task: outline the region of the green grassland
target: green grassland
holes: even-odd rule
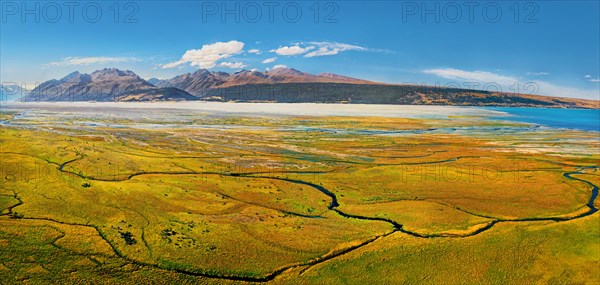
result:
[[[98,121],[95,127],[68,120],[27,121],[27,127],[0,125],[0,283],[118,283],[193,284],[267,283],[286,284],[426,284],[437,283],[460,284],[599,284],[600,238],[598,213],[592,213],[599,202],[588,205],[594,187],[600,183],[597,133],[531,130],[516,132],[494,132],[493,127],[522,128],[523,124],[504,123],[466,116],[447,120],[419,119],[316,117],[194,117],[176,127],[142,127],[161,122],[119,119]],[[482,128],[480,132],[462,133],[430,131],[445,128]],[[3,114],[2,119],[11,120],[11,114]]]

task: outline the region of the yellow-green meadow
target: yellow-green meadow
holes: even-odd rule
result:
[[[592,284],[599,283],[598,208],[599,158],[597,132],[529,128],[528,124],[490,120],[479,116],[417,117],[270,115],[195,114],[165,123],[152,116],[97,116],[90,113],[63,117],[61,112],[25,116],[19,109],[2,112],[0,187],[0,280],[7,283],[169,283],[380,284],[531,284]]]

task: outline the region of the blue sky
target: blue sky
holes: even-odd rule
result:
[[[203,68],[233,72],[243,68],[263,71],[282,65],[311,73],[329,72],[387,83],[411,83],[468,87],[558,96],[600,99],[600,1],[481,2],[475,1],[428,2],[396,1],[281,2],[269,7],[274,2],[209,1],[92,2],[76,2],[75,6],[59,2],[10,2],[2,1],[0,37],[0,74],[2,82],[25,82],[29,86],[54,78],[60,78],[73,71],[90,72],[107,66],[131,70],[146,78],[166,78]],[[95,17],[98,8],[102,15]]]

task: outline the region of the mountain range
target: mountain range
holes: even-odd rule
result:
[[[96,101],[100,102],[115,101],[177,101],[196,100],[197,98],[182,90],[175,88],[160,88],[153,85],[140,77],[132,71],[123,71],[113,68],[107,68],[88,74],[81,73],[77,71],[69,74],[60,80],[50,80],[43,83],[32,90],[22,101]]]
[[[247,85],[287,83],[337,83],[360,84],[374,84],[375,82],[347,77],[329,73],[325,73],[317,75],[308,74],[291,68],[279,68],[264,72],[243,70],[232,74],[224,72],[211,72],[205,69],[201,69],[193,73],[183,74],[167,80],[161,80],[154,78],[147,80],[151,83],[159,87],[174,87],[184,90],[197,97],[202,97],[217,88],[225,88],[235,86]]]
[[[476,106],[504,106],[570,108],[600,108],[600,101],[580,99],[521,94],[443,87],[412,85],[398,85],[375,82],[328,73],[314,75],[289,68],[279,68],[264,72],[243,70],[235,73],[213,72],[203,69],[164,80],[153,78],[146,81],[131,71],[124,71],[113,68],[107,68],[88,74],[74,72],[59,80],[50,80],[41,84],[20,100],[23,101],[184,101],[199,100],[229,102],[276,102],[299,103],[307,102],[330,103],[445,105]]]

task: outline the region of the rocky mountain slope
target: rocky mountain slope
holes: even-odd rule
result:
[[[99,101],[97,102],[133,100],[138,101],[164,101],[195,100],[195,97],[184,91],[174,88],[160,88],[153,85],[143,79],[131,71],[124,71],[117,69],[111,68],[96,71],[90,74],[83,74],[79,72],[74,72],[59,80],[50,80],[43,83],[30,92],[22,101]]]
[[[212,89],[255,84],[308,83],[337,83],[360,84],[373,84],[374,82],[327,73],[325,74],[313,75],[289,68],[278,68],[265,72],[243,70],[239,72],[231,74],[223,72],[211,72],[205,69],[201,69],[193,73],[183,74],[167,80],[150,79],[149,81],[159,87],[175,87],[186,91],[193,95],[201,97],[205,95]]]

